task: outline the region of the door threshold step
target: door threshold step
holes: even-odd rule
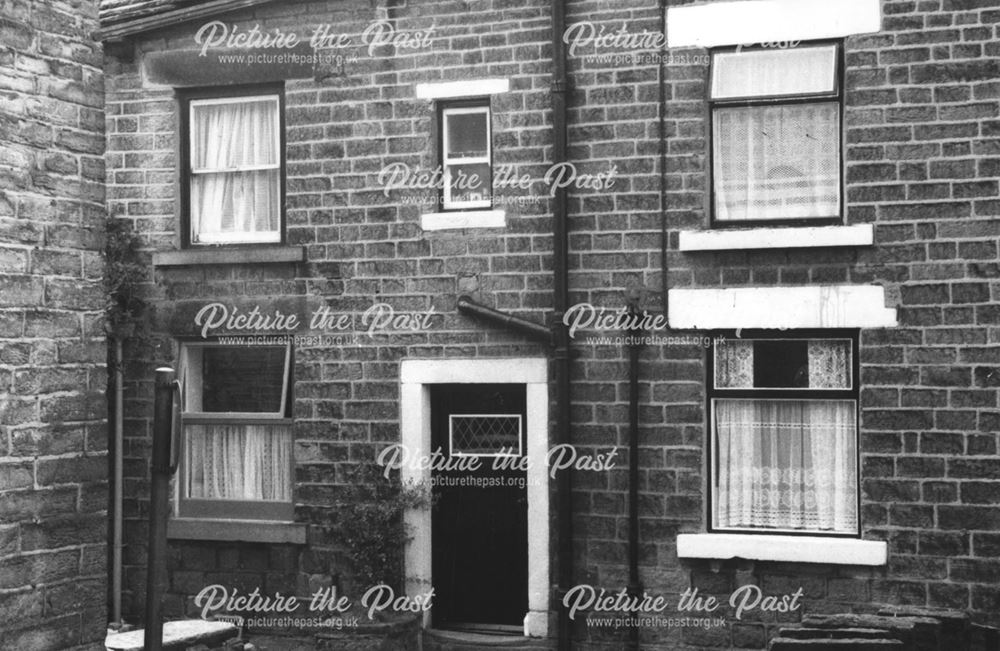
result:
[[[423,632],[426,651],[474,651],[487,648],[508,649],[512,651],[548,651],[554,648],[554,641],[547,639],[535,638],[513,635],[499,635],[445,630],[427,629]]]

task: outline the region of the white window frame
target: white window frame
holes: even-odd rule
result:
[[[192,502],[230,502],[234,505],[258,505],[268,511],[260,515],[261,519],[291,521],[294,502],[282,502],[247,500],[201,500],[187,496],[188,470],[184,462],[187,437],[187,425],[223,424],[243,425],[260,424],[289,426],[288,436],[292,436],[291,427],[294,421],[286,415],[289,411],[292,349],[290,342],[285,344],[282,391],[279,410],[272,412],[206,412],[196,405],[189,410],[189,399],[201,395],[202,381],[202,357],[191,353],[198,349],[231,347],[213,341],[203,342],[182,342],[180,346],[179,382],[180,388],[180,427],[177,433],[179,449],[178,458],[179,473],[174,483],[175,517],[201,519],[232,519],[222,508],[198,509],[193,513],[188,512]],[[294,455],[291,454],[289,480],[294,484]],[[255,519],[253,515],[244,513],[234,519]],[[269,508],[264,505],[278,505],[282,508]],[[273,517],[274,512],[281,512],[281,517]],[[294,486],[289,486],[290,495]]]
[[[482,105],[470,106],[449,106],[445,103],[441,108],[441,115],[442,143],[441,160],[443,175],[442,208],[446,211],[451,210],[490,209],[492,205],[492,178],[493,174],[492,163],[492,113],[490,104],[487,99]],[[449,156],[450,147],[448,121],[451,116],[481,114],[485,116],[486,128],[486,153],[482,156],[459,157],[453,158]],[[471,165],[473,164],[486,164],[490,169],[490,177],[485,188],[486,198],[481,200],[463,201],[452,200],[451,167],[461,165]]]
[[[281,97],[279,93],[264,93],[266,94],[232,96],[212,98],[200,98],[188,100],[188,159],[185,163],[188,170],[188,202],[189,240],[192,246],[235,244],[280,243],[282,238],[283,218],[281,209],[282,197],[281,187],[282,163],[281,130]],[[262,100],[273,101],[275,106],[274,149],[277,155],[275,164],[261,165],[249,165],[240,167],[219,169],[195,168],[192,163],[196,147],[195,128],[195,111],[197,107],[229,104],[248,103]],[[278,230],[240,233],[220,233],[200,234],[195,232],[195,225],[193,217],[193,198],[191,190],[195,176],[200,174],[246,172],[247,171],[278,170],[278,187],[275,193],[274,213],[277,217]]]
[[[843,226],[845,197],[843,159],[844,139],[844,94],[842,81],[843,55],[843,44],[838,41],[820,41],[800,44],[789,50],[770,50],[763,48],[723,48],[712,50],[709,80],[709,165],[711,181],[711,197],[709,206],[711,226],[717,229],[745,227],[832,225]],[[807,102],[818,104],[836,104],[838,125],[836,139],[838,158],[836,186],[838,195],[838,205],[836,214],[810,217],[738,219],[719,219],[717,207],[718,197],[717,186],[719,179],[715,149],[719,135],[715,131],[715,116],[717,111],[738,108],[776,107],[799,105]],[[763,94],[747,96],[728,95],[716,96],[716,84],[719,62],[728,57],[757,56],[761,53],[774,52],[793,53],[797,51],[833,49],[832,87],[827,90],[806,90],[798,93],[780,94]]]

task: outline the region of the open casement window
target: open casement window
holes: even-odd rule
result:
[[[188,227],[188,240],[191,245],[277,243],[282,241],[282,98],[280,92],[232,96],[186,98],[187,156],[187,177],[186,186]]]
[[[713,218],[715,225],[746,225],[752,223],[840,222],[841,218],[841,97],[839,45],[827,44],[780,49],[749,49],[718,51],[712,53],[711,90],[711,125],[713,192]]]
[[[487,101],[445,103],[441,105],[441,161],[443,173],[442,202],[443,210],[489,209],[492,205],[492,155],[490,107]]]
[[[857,336],[852,333],[782,338],[724,338],[713,344],[709,395],[711,466],[711,520],[713,530],[858,535],[858,437]]]
[[[291,350],[289,346],[228,346],[192,343],[183,345],[181,356],[182,441],[178,494],[178,516],[191,518],[293,520],[292,491],[293,482],[292,427],[290,404]]]

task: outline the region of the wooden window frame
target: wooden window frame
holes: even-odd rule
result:
[[[179,150],[180,243],[182,248],[224,247],[228,248],[280,246],[286,244],[286,169],[285,102],[284,83],[271,83],[240,86],[181,89],[176,93],[179,116]],[[200,242],[193,241],[191,210],[191,186],[194,174],[192,167],[192,123],[191,116],[192,108],[199,104],[233,102],[255,98],[267,98],[276,97],[278,122],[277,131],[279,162],[279,183],[277,205],[279,226],[277,239],[259,240]]]
[[[762,45],[721,47],[711,49],[708,76],[708,97],[706,121],[707,146],[706,157],[707,163],[706,174],[708,178],[707,209],[711,229],[721,229],[759,227],[844,225],[845,221],[846,187],[844,168],[846,143],[844,124],[845,103],[844,93],[845,48],[842,39],[828,40],[803,42],[796,47],[801,49],[835,46],[836,51],[834,58],[834,89],[830,92],[778,96],[768,95],[715,99],[712,95],[717,56],[721,54],[766,51]],[[714,116],[716,109],[832,103],[838,104],[839,188],[838,214],[827,217],[812,217],[780,219],[719,220],[716,214],[716,183],[714,147]]]
[[[707,351],[706,374],[706,430],[707,460],[706,476],[707,532],[712,533],[730,533],[755,535],[809,536],[859,539],[861,535],[861,486],[860,433],[861,427],[860,394],[859,331],[855,329],[803,329],[784,332],[769,330],[742,330],[739,338],[745,340],[795,341],[808,340],[851,340],[851,387],[847,389],[771,388],[747,388],[721,389],[716,387],[715,376],[715,347],[737,338],[735,331],[717,331]],[[715,526],[715,509],[718,473],[715,444],[714,401],[720,399],[773,400],[849,400],[855,403],[855,451],[856,477],[858,481],[856,502],[857,530],[853,532],[840,532],[792,529],[746,528],[723,528]]]
[[[493,210],[493,177],[494,173],[493,156],[493,142],[492,109],[490,97],[438,101],[437,105],[439,132],[438,137],[439,161],[441,172],[441,183],[438,195],[441,212],[460,212]],[[477,113],[484,112],[486,116],[486,132],[487,155],[483,157],[450,160],[448,156],[447,120],[449,115]],[[451,190],[448,183],[448,166],[461,164],[488,164],[490,172],[486,190],[488,199],[480,201],[454,202],[450,200]]]
[[[285,363],[283,371],[283,384],[280,410],[273,412],[192,412],[187,410],[187,399],[191,369],[187,355],[192,348],[231,348],[214,340],[181,342],[180,355],[181,421],[177,437],[179,474],[175,483],[176,517],[211,520],[259,520],[291,522],[294,518],[294,499],[285,502],[246,500],[221,500],[190,498],[186,494],[188,468],[184,461],[188,425],[265,425],[284,426],[288,428],[288,436],[293,436],[292,427],[294,420],[291,415],[293,379],[292,375],[294,351],[290,342],[285,345]],[[294,453],[289,458],[289,495],[294,493]]]

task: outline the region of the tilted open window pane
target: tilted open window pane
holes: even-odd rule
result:
[[[836,66],[837,48],[833,45],[817,47],[798,47],[786,49],[770,49],[716,53],[713,60],[711,98],[718,99],[806,95],[835,92],[836,88]]]
[[[262,346],[257,347],[217,346],[187,346],[186,351],[185,398],[185,413],[255,413],[283,415],[285,411],[287,389],[288,347]]]
[[[721,221],[771,220],[836,217],[840,209],[840,168],[839,105],[835,102],[809,104],[715,108],[713,112],[713,166],[716,220]]]
[[[277,95],[203,100],[192,100],[190,106],[190,201],[191,239],[192,243],[280,242],[280,170],[281,166],[279,101]]]
[[[756,529],[856,534],[858,521],[857,507],[856,422],[856,403],[852,400],[827,401],[718,399],[713,404],[715,466],[714,527],[725,529]]]

